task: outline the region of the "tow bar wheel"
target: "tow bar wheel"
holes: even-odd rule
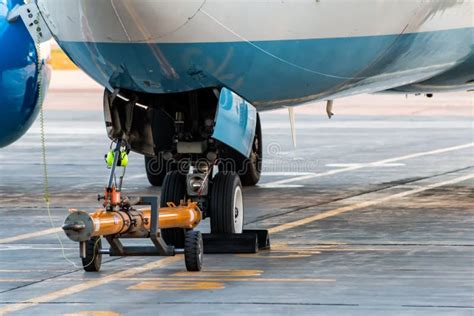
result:
[[[102,255],[99,251],[102,247],[101,237],[93,237],[87,241],[85,246],[86,248],[86,257],[82,259],[83,268],[87,272],[99,272],[101,267],[102,259]]]
[[[202,235],[199,231],[189,231],[186,232],[184,253],[185,257],[185,264],[188,271],[193,272],[201,271],[202,267],[203,257],[203,249],[204,251]]]
[[[219,172],[213,180],[210,199],[211,217],[211,232],[214,234],[241,234],[243,230],[244,214],[244,207],[243,202],[242,187],[240,179],[238,175],[232,172]]]

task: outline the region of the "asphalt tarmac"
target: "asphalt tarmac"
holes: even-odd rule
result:
[[[70,208],[93,210],[99,205],[95,197],[104,187],[108,172],[102,159],[109,146],[99,105],[85,110],[57,106],[73,99],[100,100],[100,91],[94,88],[79,91],[54,88],[47,101],[51,106],[46,112],[46,149],[51,210],[49,218],[44,199],[44,182],[38,121],[23,139],[0,152],[0,314],[27,315],[172,315],[176,314],[231,315],[319,314],[328,315],[472,315],[474,311],[474,145],[472,105],[472,94],[455,95],[454,100],[462,100],[463,110],[456,109],[457,101],[432,104],[430,99],[419,97],[409,116],[406,112],[409,106],[400,104],[400,115],[395,108],[398,96],[388,107],[386,97],[358,97],[357,113],[341,110],[331,121],[326,118],[321,104],[297,110],[297,148],[293,148],[287,114],[282,111],[262,114],[265,149],[264,174],[259,186],[244,189],[246,227],[270,229],[272,249],[249,255],[205,255],[203,272],[187,273],[182,256],[164,258],[152,257],[105,258],[101,273],[84,273],[79,266],[78,245],[68,240],[59,229]],[[131,154],[125,186],[130,194],[160,195],[160,190],[147,184],[142,156]],[[206,232],[209,226],[206,220],[199,228]],[[377,103],[386,105],[382,111]]]

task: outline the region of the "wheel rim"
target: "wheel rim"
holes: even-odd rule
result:
[[[243,218],[244,214],[243,201],[242,191],[240,187],[241,186],[237,186],[234,193],[233,212],[234,228],[234,232],[239,234],[242,233],[243,229]]]

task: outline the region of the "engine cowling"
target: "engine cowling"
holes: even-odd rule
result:
[[[43,59],[38,64],[38,53],[35,43],[21,20],[12,23],[7,21],[7,15],[15,6],[24,4],[23,0],[0,0],[0,147],[6,146],[14,142],[24,135],[33,123],[40,109],[39,99],[44,96],[49,84],[51,72],[49,66],[45,65]]]

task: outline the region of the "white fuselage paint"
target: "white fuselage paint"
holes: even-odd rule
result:
[[[288,1],[266,0],[203,0],[168,1],[146,0],[37,0],[45,15],[49,16],[56,37],[62,41],[129,43],[178,43],[217,42],[279,40],[312,39],[388,35],[446,30],[473,27],[473,1],[446,0],[442,1],[410,0],[303,0]],[[77,32],[77,25],[81,25],[81,32]]]
[[[373,93],[423,83],[454,69],[448,76],[438,81],[430,93],[449,88],[468,90],[471,86],[472,72],[469,68],[470,60],[474,58],[472,47],[474,0],[272,0],[184,0],[180,1],[146,0],[37,0],[42,12],[58,42],[78,66],[108,90],[122,89],[151,94],[179,93],[205,88],[227,88],[249,101],[263,111],[315,101],[333,99],[364,93]]]

